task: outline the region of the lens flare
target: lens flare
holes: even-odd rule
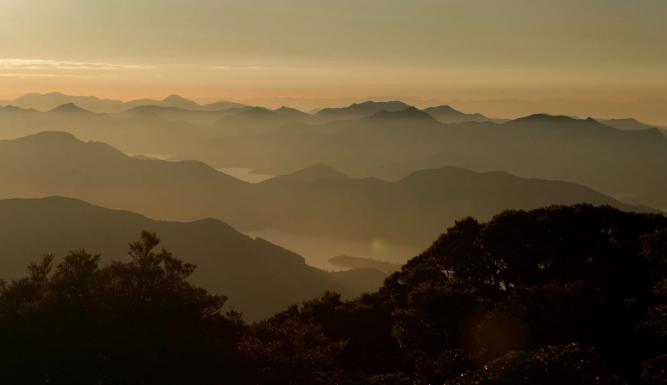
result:
[[[377,255],[386,253],[389,249],[389,245],[387,241],[379,238],[375,238],[371,240],[370,246],[372,254]]]

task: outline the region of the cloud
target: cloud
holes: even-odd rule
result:
[[[20,79],[43,78],[66,78],[87,79],[94,77],[90,75],[78,74],[48,73],[21,72],[0,72],[0,78],[13,78]]]
[[[43,71],[47,70],[56,71],[69,71],[73,70],[86,71],[107,71],[130,70],[141,70],[154,68],[153,66],[126,64],[116,64],[110,63],[88,62],[66,61],[46,59],[31,59],[9,58],[0,58],[0,71],[6,70],[17,71]]]
[[[319,68],[304,66],[275,65],[218,65],[218,66],[209,67],[214,70],[227,71],[320,71],[324,68]]]

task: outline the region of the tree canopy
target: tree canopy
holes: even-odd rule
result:
[[[428,248],[386,279],[379,290],[345,302],[336,292],[293,306],[261,322],[246,325],[238,313],[224,313],[225,298],[189,284],[188,277],[195,267],[158,248],[158,236],[146,232],[129,247],[129,260],[100,267],[99,256],[76,250],[58,261],[50,255],[29,266],[26,278],[3,284],[0,293],[0,358],[4,376],[13,383],[90,384],[338,384],[354,385],[499,384],[665,384],[667,356],[667,218],[660,215],[629,213],[610,208],[579,205],[504,212],[484,224],[468,217],[457,222]]]

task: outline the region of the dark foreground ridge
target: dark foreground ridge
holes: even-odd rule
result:
[[[393,385],[424,384],[576,384],[664,384],[667,354],[667,218],[659,215],[626,213],[612,208],[582,205],[552,207],[530,211],[506,211],[484,224],[470,218],[460,220],[425,251],[388,278],[381,289],[347,302],[334,292],[287,309],[265,321],[246,325],[238,314],[222,311],[226,298],[193,286],[186,280],[195,267],[158,248],[159,241],[153,233],[144,232],[140,241],[131,244],[128,261],[100,264],[100,257],[83,251],[73,251],[57,264],[50,255],[29,266],[27,277],[0,286],[0,361],[5,381],[15,384],[304,384]]]
[[[327,290],[341,291],[346,297],[353,297],[367,290],[379,287],[384,277],[378,272],[362,271],[333,274],[306,265],[303,257],[262,239],[254,239],[239,232],[221,220],[210,219],[187,222],[157,221],[135,213],[98,207],[79,200],[59,197],[39,199],[18,199],[0,200],[0,273],[0,280],[20,277],[25,271],[26,264],[43,253],[50,252],[61,258],[70,250],[84,248],[94,254],[101,254],[103,264],[112,259],[125,260],[127,242],[145,229],[160,234],[166,248],[198,267],[190,278],[190,282],[214,293],[223,293],[231,298],[227,305],[243,312],[245,320],[255,320],[267,317],[291,304],[315,297]]]

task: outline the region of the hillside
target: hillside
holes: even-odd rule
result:
[[[474,122],[485,122],[491,120],[484,115],[477,113],[470,114],[461,112],[447,105],[442,105],[440,106],[430,107],[423,110],[425,112],[429,114],[442,123],[451,123]]]
[[[68,198],[51,197],[42,199],[22,199],[0,200],[0,225],[4,230],[0,235],[0,267],[3,279],[17,278],[22,275],[28,262],[36,260],[46,253],[53,253],[61,257],[68,251],[83,248],[92,253],[101,253],[106,261],[127,259],[127,244],[137,238],[142,230],[153,231],[161,237],[163,246],[181,257],[187,262],[198,265],[191,281],[213,292],[224,294],[230,298],[229,305],[243,312],[246,318],[252,320],[268,316],[291,304],[321,295],[325,290],[334,290],[353,296],[379,286],[384,276],[375,271],[363,270],[345,273],[327,273],[306,265],[302,257],[261,239],[253,239],[240,233],[220,220],[207,219],[190,222],[157,221],[131,212],[106,209]]]
[[[256,184],[241,181],[196,161],[168,161],[131,157],[103,143],[80,141],[68,133],[45,132],[40,134],[11,141],[0,141],[0,178],[4,181],[0,198],[59,196],[73,197],[106,207],[127,209],[155,218],[190,221],[210,217],[222,219],[242,231],[273,229],[299,234],[352,240],[371,245],[373,240],[416,248],[425,247],[431,239],[458,217],[469,215],[485,219],[507,208],[526,209],[553,204],[593,203],[610,205],[628,210],[638,209],[579,185],[563,182],[520,178],[504,172],[477,173],[459,168],[443,168],[416,172],[396,183],[372,178],[352,178],[328,166],[318,165]],[[392,255],[392,262],[402,262],[411,255]],[[333,256],[347,251],[338,249]],[[383,255],[367,255],[382,259]],[[346,250],[354,256],[356,251]]]
[[[0,138],[15,138],[47,130],[64,130],[82,139],[105,142],[129,154],[174,159],[197,159],[216,168],[237,167],[253,169],[262,174],[281,175],[314,164],[327,164],[350,176],[361,177],[369,176],[396,181],[418,170],[454,166],[479,171],[503,170],[522,177],[562,180],[580,184],[631,203],[667,209],[667,180],[663,177],[667,169],[667,137],[656,128],[634,130],[618,129],[595,120],[536,114],[498,124],[493,121],[481,122],[441,123],[426,113],[399,102],[365,102],[338,109],[323,110],[315,116],[291,109],[233,108],[222,111],[192,111],[174,107],[145,106],[120,114],[57,114],[5,107],[0,110]]]
[[[376,116],[331,122],[321,125],[295,126],[290,129],[253,136],[239,136],[215,142],[220,150],[220,158],[227,162],[234,160],[268,174],[278,174],[314,163],[326,163],[351,176],[373,176],[391,180],[398,180],[417,170],[453,166],[480,171],[504,170],[518,176],[568,181],[581,184],[633,203],[667,208],[664,192],[667,187],[667,181],[663,176],[667,171],[667,138],[657,129],[632,131],[616,129],[593,120],[537,114],[500,124],[489,122],[473,122],[445,124],[415,117],[411,119],[401,115],[394,119],[380,119]]]
[[[376,101],[366,101],[361,103],[355,103],[345,107],[329,108],[324,108],[317,112],[316,115],[321,118],[330,120],[351,119],[361,118],[370,116],[380,111],[395,112],[404,110],[410,106],[400,101],[374,102]]]
[[[24,95],[14,100],[4,102],[19,107],[41,111],[48,111],[64,104],[75,104],[83,108],[94,112],[107,113],[116,113],[139,106],[144,106],[148,105],[152,106],[171,107],[203,111],[210,111],[221,110],[231,108],[243,107],[241,103],[227,102],[223,101],[202,105],[177,95],[170,95],[161,100],[151,99],[138,99],[125,102],[120,100],[99,98],[94,96],[83,96],[69,95],[58,92],[52,92],[48,93],[32,93]]]

